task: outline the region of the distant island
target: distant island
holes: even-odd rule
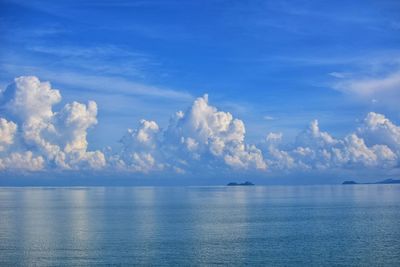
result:
[[[363,184],[400,184],[400,180],[398,179],[399,180],[393,179],[385,179],[387,180],[380,181],[373,183],[360,183],[353,181],[345,181],[341,184],[346,185]]]
[[[248,181],[247,181],[243,183],[241,183],[231,182],[226,185],[228,186],[253,186],[254,184]]]
[[[341,184],[346,185],[359,184],[357,182],[353,181],[345,181]]]

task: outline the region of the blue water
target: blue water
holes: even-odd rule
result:
[[[0,188],[0,266],[19,265],[57,266],[64,265],[74,266],[87,265],[131,264],[144,265],[209,265],[224,264],[229,265],[310,266],[400,266],[400,185],[356,185],[352,186],[309,186],[299,187],[283,186],[259,187],[128,187],[50,188]]]

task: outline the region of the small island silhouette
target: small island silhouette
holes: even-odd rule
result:
[[[243,183],[241,183],[231,182],[226,185],[228,186],[251,186],[255,185],[251,182],[247,181]]]
[[[351,181],[345,181],[341,184],[346,185],[363,184],[400,184],[400,179],[385,179],[387,180],[380,181],[373,183],[360,183],[353,181],[349,180]]]

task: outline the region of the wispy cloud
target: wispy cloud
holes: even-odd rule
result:
[[[34,46],[27,46],[28,50],[35,52],[43,53],[63,57],[86,57],[88,58],[101,56],[124,57],[149,57],[146,54],[138,52],[134,52],[127,49],[124,49],[118,46],[114,45],[88,46],[43,46],[38,45]]]
[[[103,93],[133,95],[137,95],[153,97],[174,99],[181,100],[188,100],[193,98],[189,93],[145,84],[130,81],[124,78],[89,75],[82,75],[77,73],[69,72],[62,73],[44,72],[43,76],[60,83],[83,88],[94,91],[99,90],[103,92]]]
[[[373,55],[366,56],[362,59],[355,61],[353,65],[343,67],[337,71],[328,74],[335,79],[331,84],[332,88],[346,94],[368,102],[377,103],[394,107],[398,106],[396,99],[398,100],[400,96],[400,57],[398,52],[391,51],[384,54],[380,54],[379,56]]]
[[[365,77],[345,79],[344,81],[340,81],[334,85],[334,88],[346,93],[355,94],[362,97],[369,97],[377,95],[381,95],[385,94],[396,93],[396,92],[400,93],[400,72],[396,70],[396,72],[388,74],[382,77]]]
[[[83,74],[71,71],[62,71],[48,70],[33,66],[4,64],[1,65],[1,69],[11,74],[19,74],[23,73],[25,74],[36,73],[44,79],[53,81],[61,84],[70,86],[82,90],[112,94],[134,95],[139,96],[153,97],[180,100],[188,100],[193,99],[192,95],[184,91],[180,91],[162,87],[154,86],[129,80],[125,78],[112,76]]]
[[[346,73],[340,72],[332,72],[328,74],[331,76],[337,78],[344,78],[346,77]]]
[[[104,44],[105,45],[91,46],[54,46],[32,45],[26,47],[29,52],[38,57],[49,56],[53,57],[58,63],[58,65],[69,69],[73,68],[90,71],[97,74],[114,74],[118,76],[143,78],[146,77],[146,73],[149,69],[160,67],[160,64],[150,55],[146,53],[140,52],[114,45]]]
[[[263,118],[265,119],[263,120],[272,121],[270,120],[275,120],[275,117],[267,115],[266,114]]]

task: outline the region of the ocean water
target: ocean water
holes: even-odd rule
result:
[[[138,265],[169,266],[223,265],[238,266],[248,265],[259,266],[400,266],[400,185],[365,185],[343,186],[332,186],[177,187],[99,187],[77,188],[0,188],[0,266],[37,266]]]

